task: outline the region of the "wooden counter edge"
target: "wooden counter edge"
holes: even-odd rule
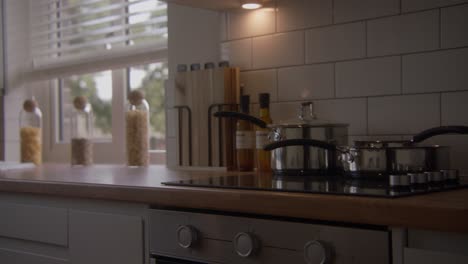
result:
[[[277,192],[198,188],[162,187],[142,187],[70,183],[40,181],[13,180],[1,179],[0,184],[0,191],[5,192],[37,194],[77,198],[109,200],[142,203],[159,206],[210,210],[295,218],[364,224],[425,229],[440,231],[468,233],[468,209],[451,206],[444,207],[440,204],[433,205],[425,204],[425,196],[420,196],[394,199],[357,197]],[[459,196],[468,198],[468,189],[452,191],[459,192]]]

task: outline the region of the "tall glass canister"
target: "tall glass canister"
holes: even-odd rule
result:
[[[146,100],[145,100],[143,92],[139,90],[136,90],[129,93],[128,98],[128,104],[126,114],[126,140],[127,162],[127,166],[147,166],[149,162],[149,106]]]
[[[26,163],[31,162],[39,166],[42,162],[42,113],[38,106],[37,101],[33,98],[24,101],[23,108],[20,113],[20,142],[21,162]]]
[[[73,103],[74,107],[71,118],[71,166],[88,166],[93,164],[93,145],[92,141],[93,131],[93,118],[92,107],[88,102],[87,97],[79,96],[74,99]]]

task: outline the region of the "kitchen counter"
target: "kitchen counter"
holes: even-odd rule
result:
[[[228,174],[236,175],[234,172],[196,171],[174,171],[161,166],[151,166],[147,168],[130,168],[120,165],[98,165],[87,168],[71,168],[67,165],[46,164],[39,168],[0,172],[0,192],[7,192],[36,194],[68,197],[98,199],[144,203],[150,205],[265,215],[351,223],[414,228],[468,233],[468,189],[456,190],[394,199],[296,193],[240,190],[163,186],[161,182],[197,177],[215,177]]]

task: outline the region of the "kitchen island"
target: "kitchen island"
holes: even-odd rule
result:
[[[96,248],[104,243],[111,243],[121,236],[127,237],[129,242],[128,249],[133,254],[125,253],[136,263],[148,263],[149,255],[140,251],[148,252],[148,238],[141,231],[147,225],[149,208],[175,209],[266,217],[273,219],[296,219],[341,225],[369,226],[394,230],[393,241],[399,236],[405,236],[406,230],[426,230],[420,237],[427,236],[429,231],[442,236],[451,235],[466,238],[468,231],[468,189],[397,198],[396,199],[278,192],[164,186],[161,182],[200,177],[217,177],[225,175],[238,175],[234,172],[204,171],[180,171],[170,170],[162,166],[151,166],[147,168],[129,168],[122,165],[98,165],[90,167],[72,168],[68,165],[46,164],[39,168],[1,172],[0,177],[0,210],[5,209],[2,213],[15,214],[26,216],[35,213],[38,226],[49,219],[56,221],[51,230],[45,230],[43,234],[32,227],[25,229],[21,225],[21,220],[15,223],[14,218],[0,219],[0,226],[20,224],[17,231],[14,227],[0,227],[0,246],[5,243],[13,245],[18,241],[7,241],[9,237],[38,242],[54,246],[45,250],[55,257],[39,263],[68,263],[67,259],[81,259],[72,263],[98,263],[102,261],[110,263],[108,256],[114,255],[113,263],[126,263],[114,248],[100,251],[101,259],[89,255],[90,242],[82,243],[95,234],[102,238],[94,240]],[[393,249],[393,263],[400,263],[401,254]],[[56,252],[55,246],[70,248],[70,251]],[[112,236],[113,230],[119,230],[122,234]],[[11,204],[20,204],[20,211]],[[0,249],[0,259],[5,256]],[[29,256],[36,254],[34,250]]]

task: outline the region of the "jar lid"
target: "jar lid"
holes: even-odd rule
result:
[[[88,102],[87,98],[83,96],[77,96],[73,101],[73,103],[74,107],[78,110],[85,110],[86,106],[87,106]]]
[[[130,103],[131,104],[135,106],[140,105],[144,99],[145,96],[143,91],[139,90],[133,90],[135,91],[131,91],[128,95],[128,99]]]
[[[37,105],[37,103],[35,99],[27,99],[29,100],[25,100],[23,104],[23,109],[27,112],[32,112],[36,109]]]

